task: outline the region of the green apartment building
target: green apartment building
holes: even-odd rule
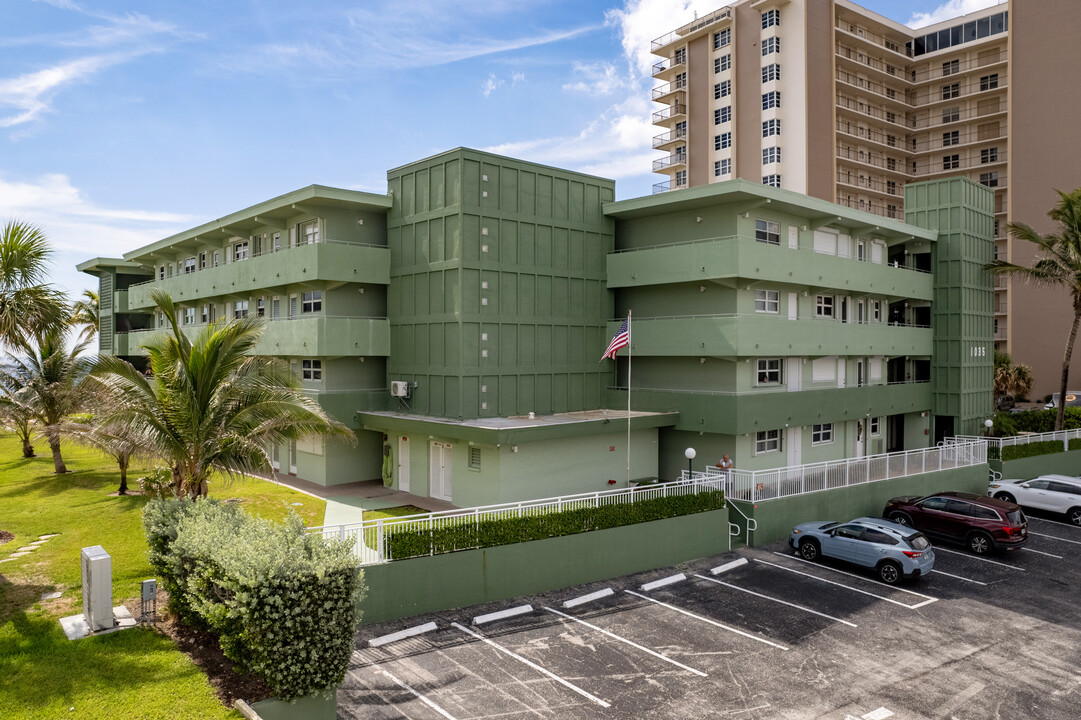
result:
[[[159,286],[179,302],[185,329],[253,314],[268,320],[259,351],[288,359],[307,391],[359,436],[357,448],[316,440],[267,449],[276,470],[326,485],[379,478],[400,489],[469,506],[600,490],[655,478],[671,479],[686,467],[685,447],[697,448],[697,468],[730,454],[741,469],[760,469],[926,447],[947,435],[976,432],[991,409],[992,284],[980,266],[993,255],[993,194],[976,183],[958,177],[906,186],[906,221],[892,220],[776,188],[738,180],[617,202],[610,180],[461,148],[389,171],[386,196],[311,185],[114,258],[95,258],[78,267],[100,278],[102,351],[141,362],[140,345],[162,325],[149,296]],[[614,362],[598,359],[627,313],[632,313],[631,347]]]

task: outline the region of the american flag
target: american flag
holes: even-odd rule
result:
[[[620,328],[612,339],[601,360],[609,358],[615,359],[617,354],[620,349],[628,346],[629,342],[629,320],[624,320]]]

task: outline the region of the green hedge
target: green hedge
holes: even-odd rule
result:
[[[1005,461],[1048,454],[1059,453],[1064,451],[1062,440],[1054,440],[1052,441],[1033,442],[1027,444],[1007,446],[1002,448],[1002,460]]]
[[[361,619],[357,607],[365,592],[350,545],[307,533],[301,520],[294,514],[283,524],[251,517],[237,507],[208,500],[172,499],[150,501],[143,512],[150,559],[170,594],[170,605],[187,621],[208,628],[218,636],[223,652],[244,670],[256,673],[277,697],[284,700],[333,691],[344,678],[353,649],[354,635]]]
[[[1042,433],[1054,431],[1055,409],[1048,410],[1033,410],[1016,413],[999,414],[1006,417],[1012,430],[1009,434],[1016,434],[1020,432]],[[1081,407],[1066,407],[1064,413],[1064,429],[1076,429],[1081,428]],[[996,431],[998,425],[996,416]]]
[[[726,505],[721,491],[707,491],[695,494],[656,498],[627,503],[543,513],[512,518],[475,520],[465,516],[451,526],[433,530],[419,529],[412,523],[396,528],[390,525],[388,543],[391,558],[397,560],[450,552],[457,550],[483,548],[562,536],[720,509]]]
[[[1081,438],[1076,438],[1068,440],[1068,450],[1072,451],[1077,450],[1081,450]]]

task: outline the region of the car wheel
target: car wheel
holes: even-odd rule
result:
[[[989,553],[993,548],[993,544],[990,537],[986,534],[981,532],[971,534],[968,538],[967,545],[970,551],[977,555],[984,555]]]
[[[994,494],[994,498],[997,499],[1012,503],[1016,502],[1015,498],[1011,494],[1004,492]]]
[[[1076,507],[1070,509],[1067,514],[1068,521],[1075,525],[1081,526],[1081,507]]]
[[[901,512],[890,513],[889,520],[898,524],[906,526],[911,526],[912,524],[908,515]]]
[[[877,571],[879,579],[883,582],[890,585],[897,584],[902,579],[903,575],[900,567],[894,561],[884,561],[878,566]]]
[[[804,560],[811,561],[816,561],[820,553],[820,550],[818,542],[812,539],[805,539],[799,546],[799,551],[800,555]]]

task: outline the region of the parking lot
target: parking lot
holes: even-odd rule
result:
[[[937,544],[934,573],[917,581],[887,587],[865,571],[841,563],[805,563],[783,542],[601,583],[362,628],[345,683],[339,693],[339,718],[697,718],[961,718],[1077,718],[1081,691],[1081,530],[1053,517],[1030,517],[1028,547],[1003,556],[975,557],[959,547]],[[529,604],[532,610],[475,625],[474,618]],[[436,629],[388,642],[386,635],[432,623]]]

